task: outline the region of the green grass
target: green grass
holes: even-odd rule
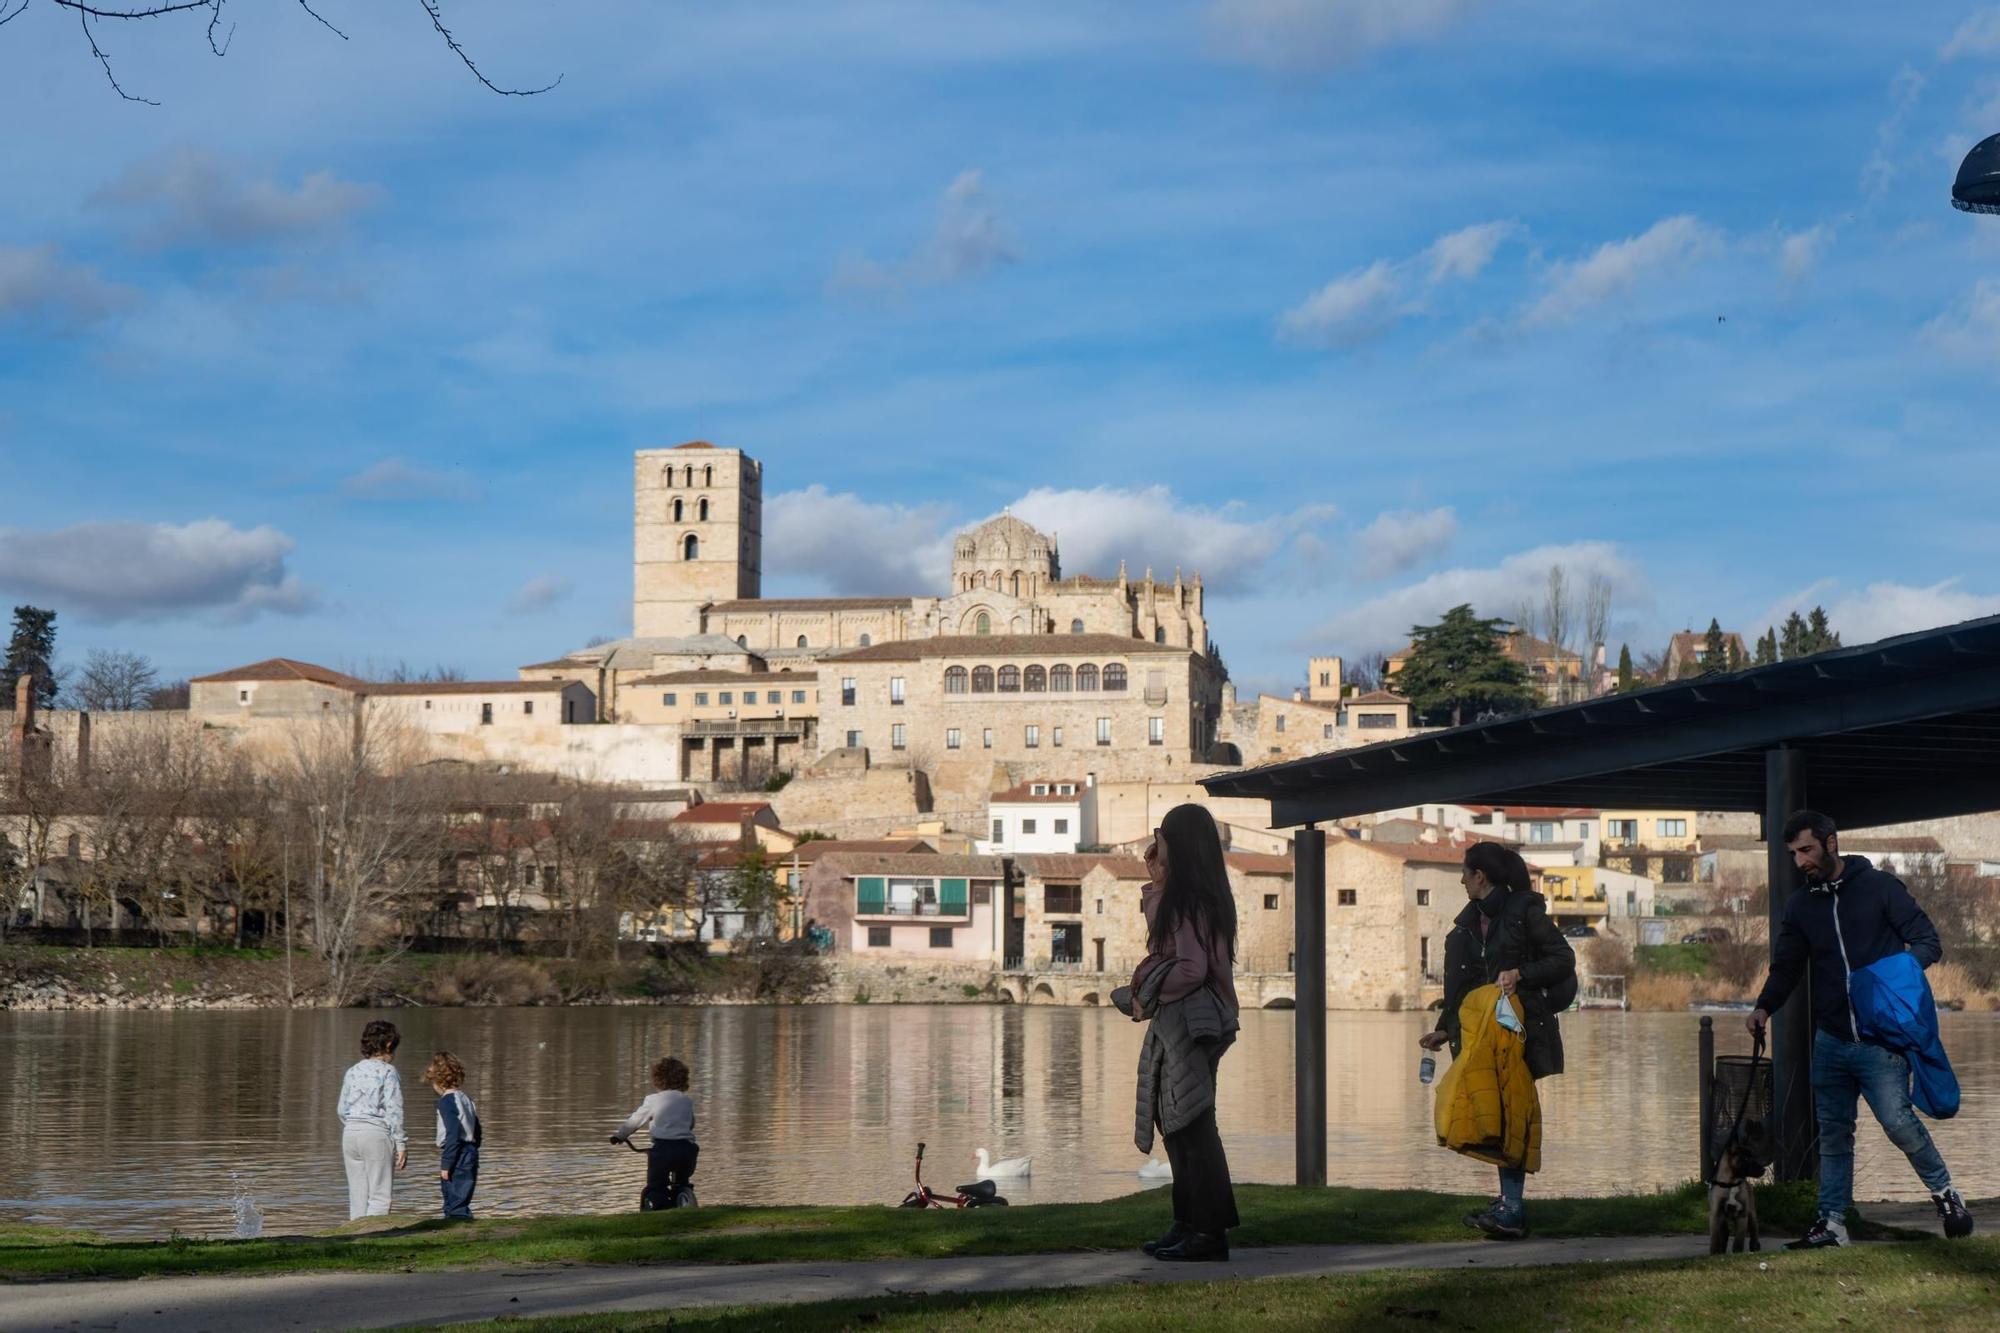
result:
[[[139,1276],[166,1273],[261,1273],[315,1269],[376,1271],[547,1262],[625,1264],[673,1261],[736,1262],[942,1257],[1125,1249],[1164,1230],[1171,1215],[1167,1192],[1152,1190],[1101,1203],[1044,1205],[938,1213],[882,1207],[704,1207],[693,1211],[489,1220],[457,1225],[431,1219],[383,1231],[379,1219],[366,1224],[372,1230],[246,1240],[115,1241],[46,1233],[16,1237],[0,1232],[0,1278]],[[1235,1246],[1460,1240],[1467,1236],[1460,1217],[1487,1199],[1411,1191],[1242,1185],[1237,1188],[1244,1224],[1231,1235]],[[1696,1184],[1663,1194],[1531,1201],[1534,1228],[1543,1237],[1706,1233],[1705,1195]],[[1759,1216],[1769,1235],[1797,1234],[1811,1219],[1810,1183],[1760,1191]]]
[[[506,1329],[550,1333],[632,1333],[669,1328],[714,1333],[749,1333],[782,1324],[788,1333],[843,1329],[926,1329],[955,1326],[1027,1331],[1105,1330],[1156,1333],[1164,1329],[1378,1330],[1424,1327],[1482,1330],[1711,1330],[1724,1328],[1989,1330],[2000,1304],[2000,1237],[1796,1254],[1781,1252],[1679,1261],[1599,1263],[1534,1268],[1383,1272],[1304,1279],[1268,1279],[939,1296],[888,1297],[807,1304],[497,1321],[449,1326],[460,1333]]]
[[[1633,950],[1635,963],[1640,970],[1658,973],[1682,973],[1698,977],[1706,976],[1712,960],[1712,950],[1708,944],[1676,944],[1640,945]]]

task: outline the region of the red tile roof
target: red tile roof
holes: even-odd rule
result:
[[[1461,807],[1475,813],[1501,813],[1504,818],[1518,820],[1522,819],[1595,818],[1601,813],[1598,809],[1578,807],[1508,806],[1466,805]]]
[[[701,449],[716,449],[714,445],[706,441],[697,440],[670,447],[676,450]]]
[[[1408,704],[1411,700],[1390,691],[1377,689],[1341,702],[1352,704]]]
[[[745,820],[755,820],[759,815],[772,811],[772,805],[767,802],[704,802],[687,809],[674,816],[672,822],[676,824],[724,824],[739,825]]]
[[[1294,875],[1294,863],[1291,857],[1279,855],[1238,852],[1224,852],[1225,864],[1251,874],[1265,874],[1289,876]]]
[[[1100,854],[1035,853],[1016,858],[1026,873],[1045,880],[1080,880],[1096,869],[1104,868],[1121,881],[1143,881],[1151,878],[1142,860],[1130,857]]]
[[[359,679],[334,670],[298,660],[275,657],[252,664],[195,678],[189,683],[271,682],[300,680],[354,690],[364,684]]]
[[[1030,779],[1004,791],[989,796],[989,804],[1035,803],[1074,803],[1082,800],[1087,786],[1083,779],[1070,777]],[[1076,788],[1070,794],[1057,794],[1054,789],[1065,782]],[[1032,793],[1036,785],[1046,786],[1049,790],[1039,795]]]

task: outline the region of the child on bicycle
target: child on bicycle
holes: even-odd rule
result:
[[[654,1090],[609,1138],[613,1144],[624,1143],[639,1129],[648,1128],[651,1136],[646,1187],[641,1200],[642,1212],[679,1207],[683,1190],[693,1202],[688,1182],[696,1166],[699,1149],[694,1137],[694,1105],[687,1093],[691,1072],[682,1061],[668,1056],[656,1062],[650,1070]]]

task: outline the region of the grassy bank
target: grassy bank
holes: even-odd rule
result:
[[[1200,1329],[1331,1330],[1430,1327],[1476,1330],[1563,1329],[1648,1330],[1902,1328],[1934,1330],[1990,1330],[2000,1303],[2000,1237],[1801,1254],[1783,1252],[1670,1262],[1581,1264],[1538,1268],[1384,1272],[1306,1279],[1269,1279],[943,1296],[909,1296],[795,1305],[499,1321],[450,1326],[460,1333],[503,1329],[553,1333],[627,1333],[670,1328],[706,1333],[748,1333],[782,1324],[791,1333],[844,1329],[926,1329],[958,1325],[1035,1331]]]
[[[405,953],[382,961],[357,1003],[369,1006],[545,1005],[804,998],[817,978],[791,960],[778,969],[757,958],[684,956],[610,959],[560,959],[464,954]],[[282,950],[215,947],[69,947],[0,944],[0,1008],[314,1007],[325,1003],[323,970],[311,956],[293,956],[289,980]]]
[[[262,1273],[319,1269],[377,1271],[551,1262],[622,1264],[674,1261],[739,1262],[938,1257],[1126,1249],[1165,1230],[1171,1202],[1162,1190],[1099,1203],[1043,1205],[937,1213],[881,1207],[705,1207],[687,1212],[489,1220],[451,1225],[431,1220],[393,1229],[252,1240],[103,1241],[66,1233],[0,1233],[0,1278],[137,1276],[168,1273]],[[1465,1240],[1462,1214],[1486,1205],[1486,1198],[1405,1191],[1238,1186],[1243,1226],[1231,1235],[1238,1246]],[[1537,1199],[1530,1204],[1536,1235],[1555,1237],[1706,1233],[1705,1195],[1693,1184],[1663,1194],[1589,1199]],[[1810,1220],[1811,1190],[1787,1185],[1760,1193],[1759,1212],[1769,1234],[1791,1234]]]

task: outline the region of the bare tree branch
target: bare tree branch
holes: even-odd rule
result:
[[[349,39],[345,33],[333,25],[315,10],[304,0],[298,0],[300,7],[319,23],[344,41]]]
[[[20,15],[28,6],[30,0],[19,0],[19,4],[9,12],[0,12],[0,27],[4,25]],[[0,9],[4,9],[4,5],[0,5]]]
[[[437,0],[419,0],[432,22],[437,32],[470,72],[488,89],[498,94],[510,96],[532,96],[549,91],[562,82],[563,75],[559,74],[550,84],[535,89],[514,89],[502,88],[494,84],[481,72],[444,24]]]
[[[219,58],[225,56],[236,26],[233,22],[219,47],[217,44],[215,34],[221,18],[224,0],[212,0],[213,8],[207,31],[207,36],[212,53]]]
[[[72,9],[85,16],[103,19],[146,19],[189,10],[211,8],[214,0],[178,0],[138,10],[104,9],[75,0],[53,0],[59,7]]]
[[[107,55],[99,48],[89,27],[90,10],[79,6],[73,6],[78,9],[80,21],[92,54],[100,63],[110,84],[122,99],[154,106],[161,105],[156,101],[127,93],[118,82],[113,72]],[[69,0],[57,0],[57,4],[67,4]]]

